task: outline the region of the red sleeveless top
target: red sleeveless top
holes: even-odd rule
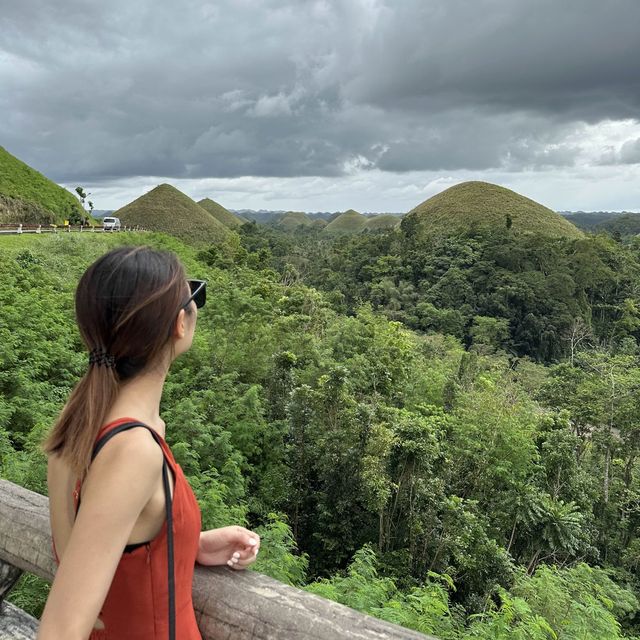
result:
[[[89,640],[163,640],[168,636],[167,525],[166,518],[160,532],[150,541],[122,555],[106,598],[99,616],[106,628],[92,631]],[[192,600],[192,584],[201,528],[201,514],[196,498],[180,466],[176,462],[166,441],[160,437],[163,454],[174,476],[173,505],[175,595],[176,611],[176,637],[182,640],[202,640],[196,621]],[[126,422],[140,422],[132,418],[125,417],[107,424],[97,433],[96,442],[112,429]],[[80,492],[79,479],[74,494],[74,507],[77,511]],[[60,561],[53,545],[56,562]]]

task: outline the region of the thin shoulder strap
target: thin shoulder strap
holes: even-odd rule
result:
[[[91,457],[91,461],[93,461],[99,452],[110,439],[119,433],[136,427],[142,427],[147,429],[151,434],[154,439],[162,449],[160,437],[157,432],[147,425],[140,422],[128,422],[121,424],[104,434],[95,445]],[[163,451],[163,458],[164,456],[164,449]]]
[[[170,640],[175,640],[175,585],[174,562],[173,520],[172,505],[172,499],[169,481],[169,470],[166,455],[162,446],[159,435],[151,428],[146,424],[138,422],[128,422],[120,425],[111,430],[101,437],[94,447],[91,459],[92,461],[108,441],[120,432],[137,427],[142,427],[146,428],[163,451],[163,481],[165,496],[165,508],[166,512],[168,545],[167,546],[168,564],[169,636]],[[78,508],[81,505],[78,499]]]

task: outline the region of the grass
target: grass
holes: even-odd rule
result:
[[[197,202],[197,204],[215,218],[219,222],[228,228],[232,229],[236,229],[246,222],[234,214],[218,203],[209,198],[205,198]]]
[[[365,225],[364,230],[369,231],[386,230],[395,228],[399,226],[402,218],[401,217],[387,214],[373,216],[368,218]]]
[[[292,230],[300,226],[309,226],[313,225],[313,220],[303,212],[299,212],[289,211],[282,215],[276,223],[277,226],[287,230]]]
[[[48,594],[50,590],[50,584],[44,580],[30,573],[25,573],[19,579],[7,596],[7,600],[27,613],[38,619],[41,617]]]
[[[367,217],[354,210],[348,210],[333,220],[325,227],[324,232],[333,233],[356,233],[362,231],[365,227],[367,223]]]
[[[130,225],[140,225],[146,229],[170,234],[189,243],[202,245],[213,243],[219,244],[229,239],[233,233],[190,198],[171,185],[162,184],[112,214],[120,218],[123,224]]]
[[[494,228],[507,225],[509,221],[514,232],[529,232],[554,237],[582,238],[584,234],[559,214],[536,202],[504,187],[484,182],[466,182],[450,188],[436,195],[417,206],[404,217],[408,224],[402,227],[406,229],[416,224],[416,233],[428,235],[447,235],[458,232],[467,232],[477,228]]]
[[[201,265],[196,259],[199,247],[189,242],[184,242],[174,236],[158,232],[132,232],[113,233],[76,233],[0,235],[0,255],[12,257],[25,256],[28,260],[32,253],[37,258],[48,256],[42,260],[52,268],[49,259],[55,258],[58,275],[66,271],[69,264],[78,264],[73,260],[68,260],[72,256],[87,256],[86,267],[97,257],[116,247],[125,245],[146,246],[171,251],[179,256],[190,277],[198,277],[198,269]],[[67,277],[76,283],[81,273],[69,272]]]
[[[61,225],[74,211],[81,215],[85,215],[79,202],[72,194],[0,147],[0,197],[0,224],[14,221],[32,223],[47,223],[54,222]]]
[[[85,246],[85,243],[93,243],[92,246],[100,246],[103,253],[120,244],[132,244],[147,245],[153,242],[156,235],[145,232],[94,233],[60,232],[58,233],[28,234],[13,235],[5,234],[0,235],[0,251],[7,254],[17,254],[26,250],[31,250],[60,253],[73,253],[80,247]]]
[[[16,235],[2,234],[0,237],[0,249],[4,250],[7,249],[13,250],[27,248],[47,237],[50,234],[28,234]]]

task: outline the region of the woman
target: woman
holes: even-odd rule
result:
[[[88,370],[72,393],[44,446],[49,457],[48,470],[51,528],[59,566],[42,617],[37,638],[41,640],[84,640],[89,639],[147,640],[174,637],[184,640],[200,639],[190,594],[195,561],[205,565],[227,564],[234,569],[243,569],[255,560],[260,544],[258,535],[241,527],[228,527],[201,532],[200,512],[194,495],[164,439],[165,425],[158,412],[164,382],[172,361],[191,346],[199,307],[205,303],[205,282],[187,281],[182,265],[173,254],[144,247],[120,247],[101,257],[84,272],[76,292],[76,314],[81,336],[90,352]],[[174,588],[169,587],[172,566]],[[173,504],[168,507],[166,488]],[[169,561],[169,549],[173,549],[173,561]],[[173,544],[169,543],[169,533],[173,531]],[[167,514],[174,520],[169,528]]]

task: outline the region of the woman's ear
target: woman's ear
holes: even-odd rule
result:
[[[181,309],[179,313],[175,322],[173,334],[174,338],[180,339],[184,338],[186,334],[186,313],[185,309]]]

